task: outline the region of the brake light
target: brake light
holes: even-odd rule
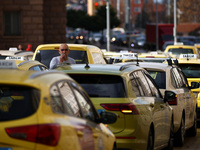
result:
[[[5,129],[7,133],[10,137],[19,139],[33,142],[47,145],[52,146],[56,146],[60,137],[60,125],[56,124],[43,124],[39,125],[30,125],[26,126],[16,127],[7,128]]]
[[[112,111],[120,111],[125,114],[132,114],[136,115],[139,114],[139,113],[135,105],[130,103],[125,103],[127,104],[100,104],[104,109]]]
[[[173,99],[171,99],[167,101],[169,105],[177,105],[177,97]]]

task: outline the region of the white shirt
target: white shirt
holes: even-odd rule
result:
[[[58,57],[53,57],[50,63],[50,65],[49,69],[54,69],[54,66],[60,63],[60,56],[56,56]],[[63,63],[76,64],[75,60],[73,58],[69,57],[68,58],[67,60],[62,62]]]

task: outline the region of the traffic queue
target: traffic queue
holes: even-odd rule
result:
[[[38,46],[32,56],[32,60],[24,60],[25,56],[5,56],[0,59],[0,114],[1,126],[0,149],[8,150],[27,149],[39,150],[48,149],[56,150],[67,149],[79,150],[84,149],[93,150],[112,150],[116,149],[137,150],[144,150],[165,149],[172,150],[175,144],[179,146],[184,146],[185,136],[196,136],[197,132],[197,124],[200,117],[199,111],[200,105],[200,92],[199,83],[200,75],[197,68],[200,63],[199,58],[199,53],[194,46],[176,45],[170,45],[163,54],[149,53],[141,54],[137,53],[117,52],[109,53],[106,58],[106,52],[93,45],[75,44],[69,44],[62,43],[58,44],[43,44]],[[54,67],[50,69],[50,65],[55,57],[61,60]],[[69,62],[69,58],[74,60],[74,64]]]

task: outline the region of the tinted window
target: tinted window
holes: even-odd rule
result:
[[[72,78],[76,80],[85,90],[89,95],[91,97],[108,97],[112,98],[121,97],[126,97],[126,93],[125,91],[123,79],[119,76],[107,75],[96,75],[92,74],[86,75],[76,74],[78,75],[70,74],[69,74]]]
[[[200,78],[200,65],[198,64],[179,64],[180,67],[187,78]]]
[[[16,86],[0,85],[0,121],[5,121],[19,119],[27,117],[35,113],[38,107],[40,99],[40,91],[29,87],[20,86]]]
[[[153,78],[160,89],[166,89],[166,73],[165,72],[155,71],[148,71],[152,78]]]
[[[189,49],[177,48],[178,49],[172,48],[174,49],[169,49],[168,53],[169,52],[173,52],[171,53],[177,55],[184,54],[193,54],[193,49]]]

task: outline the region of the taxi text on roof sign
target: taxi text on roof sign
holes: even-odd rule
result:
[[[15,61],[1,60],[0,63],[0,69],[16,69],[17,67]]]
[[[191,58],[196,59],[197,57],[197,55],[195,54],[182,54],[178,57],[180,58],[191,59]]]

